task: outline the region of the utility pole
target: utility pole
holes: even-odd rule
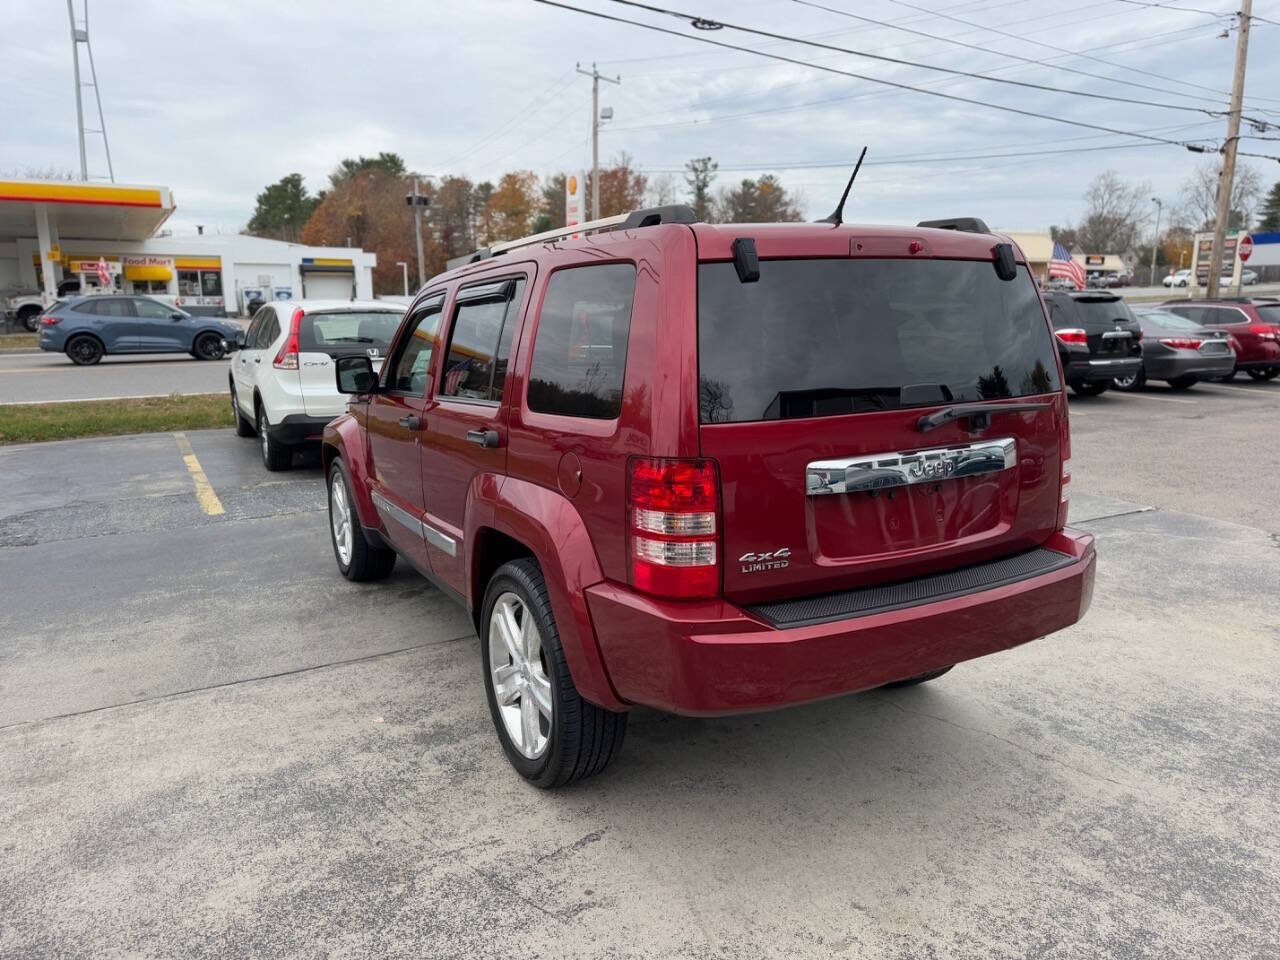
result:
[[[576,71],[582,75],[591,77],[593,82],[592,91],[592,177],[591,220],[600,219],[599,198],[599,171],[598,138],[601,119],[599,104],[599,81],[602,79],[609,83],[620,84],[620,77],[612,78],[601,75],[593,61],[591,71],[583,70],[579,64],[575,65]]]
[[[430,205],[430,197],[420,192],[418,175],[413,176],[413,193],[406,195],[405,200],[413,209],[418,273],[418,284],[419,288],[425,285],[424,254],[423,249],[421,215],[422,208]]]
[[[1153,240],[1150,285],[1154,287],[1156,283],[1157,255],[1159,244],[1159,235],[1162,206],[1162,201],[1158,198],[1151,198],[1157,207],[1157,215]]]
[[[1230,210],[1240,125],[1251,15],[1251,0],[1241,0],[1238,28],[1235,64],[1227,133],[1223,149],[1223,166],[1218,186],[1217,207],[1207,291],[1207,298],[1212,299],[1219,297],[1221,264]]]

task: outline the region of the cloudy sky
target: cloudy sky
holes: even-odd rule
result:
[[[91,0],[90,24],[117,182],[170,185],[178,204],[174,232],[239,230],[264,185],[296,170],[316,189],[341,157],[395,150],[418,172],[492,178],[511,168],[547,173],[590,165],[590,81],[573,70],[592,61],[623,83],[602,86],[601,104],[615,109],[601,136],[602,162],[625,150],[653,178],[677,170],[691,157],[709,155],[721,164],[718,185],[772,171],[803,195],[811,218],[828,213],[862,145],[871,148],[846,216],[867,222],[904,223],[935,216],[976,215],[1007,229],[1041,229],[1077,219],[1086,181],[1108,167],[1171,203],[1199,158],[1186,149],[885,86],[876,79],[1130,133],[1215,145],[1225,136],[1225,119],[1208,115],[1226,108],[1235,39],[1219,39],[1233,0],[1087,0],[1072,4],[1042,0],[876,0],[653,0],[659,6],[789,37],[925,64],[1117,98],[1116,102],[972,79],[727,29],[694,31],[686,21],[605,0],[563,0],[570,5],[674,30],[668,35],[523,0],[302,2],[220,0],[199,5],[156,0]],[[8,5],[0,51],[0,172],[78,167],[67,11],[59,0]],[[1280,25],[1257,23],[1252,31],[1245,114],[1280,122]],[[826,67],[826,71],[708,45],[692,37],[741,46]],[[100,138],[89,136],[90,176],[107,173]],[[1280,140],[1245,140],[1244,150],[1280,156]],[[1251,159],[1268,184],[1280,178],[1276,160]],[[1280,0],[1258,0],[1255,13],[1280,21]]]

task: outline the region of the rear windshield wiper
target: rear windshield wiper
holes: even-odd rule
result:
[[[366,337],[336,337],[326,339],[326,343],[372,343],[376,342],[374,338]]]
[[[969,418],[971,429],[983,429],[990,424],[990,415],[994,413],[1027,411],[1046,409],[1052,405],[1048,402],[1025,402],[1023,403],[976,403],[959,406],[947,407],[922,417],[917,422],[917,429],[921,432],[926,432],[949,422]]]

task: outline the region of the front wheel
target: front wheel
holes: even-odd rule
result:
[[[208,361],[221,359],[224,355],[220,337],[212,333],[206,333],[197,337],[193,346],[193,353],[198,359]]]
[[[385,578],[393,569],[396,559],[395,551],[368,542],[361,528],[349,486],[340,462],[335,460],[330,469],[328,477],[330,533],[336,561],[343,576],[355,582],[371,581]]]
[[[1079,396],[1093,397],[1101,394],[1107,390],[1111,385],[1111,381],[1089,381],[1072,383],[1071,388]]]
[[[1257,381],[1270,381],[1280,374],[1280,366],[1272,366],[1264,368],[1251,368],[1247,370],[1248,375],[1253,379]]]
[[[1140,390],[1145,386],[1146,380],[1145,370],[1141,367],[1137,372],[1126,377],[1117,377],[1113,379],[1112,384],[1115,387],[1123,391],[1135,391]]]
[[[538,787],[557,787],[601,772],[619,752],[624,741],[627,714],[610,711],[582,699],[573,683],[561,645],[544,578],[537,563],[527,558],[501,565],[488,584],[479,624],[486,691],[493,723],[504,751],[517,773]]]

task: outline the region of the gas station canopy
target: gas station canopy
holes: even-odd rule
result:
[[[172,213],[174,206],[169,188],[159,187],[94,184],[66,181],[0,180],[0,241],[39,237],[40,211],[44,211],[50,223],[52,235],[60,239],[140,241],[151,237]]]

